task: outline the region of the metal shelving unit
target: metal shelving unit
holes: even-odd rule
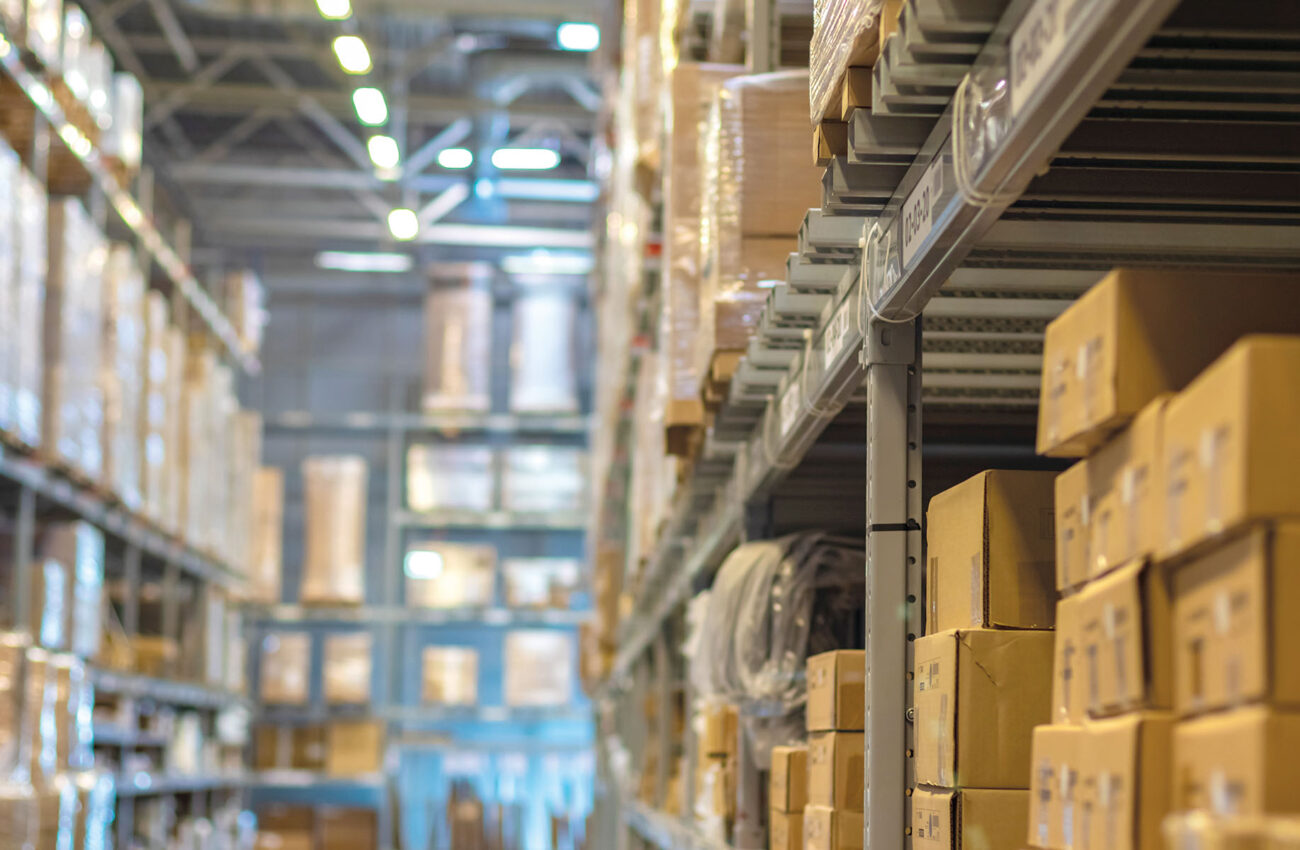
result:
[[[666,688],[664,642],[685,603],[709,578],[734,543],[773,531],[772,508],[819,454],[840,440],[839,424],[863,415],[865,502],[867,617],[866,844],[872,850],[909,847],[911,639],[922,633],[922,511],[927,478],[942,480],[949,463],[972,467],[1031,463],[1044,325],[1110,268],[1121,263],[1300,269],[1300,180],[1294,86],[1283,92],[1274,71],[1300,69],[1300,22],[1295,9],[1272,6],[1246,12],[1208,43],[1202,37],[1226,16],[1201,0],[1097,0],[1081,4],[1018,0],[955,11],[928,0],[906,0],[897,33],[876,68],[876,103],[850,120],[850,152],[828,167],[823,208],[808,212],[783,284],[776,285],[714,430],[737,449],[729,461],[721,451],[689,481],[636,588],[637,610],[621,631],[618,654],[599,703],[632,714],[650,688]],[[654,846],[696,846],[685,823],[623,799],[622,820]]]

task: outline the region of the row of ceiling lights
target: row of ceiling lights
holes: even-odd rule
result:
[[[560,156],[556,151],[546,148],[499,148],[491,154],[491,165],[502,170],[548,170],[559,166]],[[368,75],[373,67],[369,50],[360,35],[344,34],[333,39],[333,50],[341,68],[351,75]],[[388,110],[384,93],[376,87],[364,86],[354,90],[352,99],[358,120],[367,127],[382,127],[388,122]],[[567,22],[557,28],[556,43],[563,50],[590,52],[600,45],[600,30],[595,24]],[[367,150],[373,164],[385,178],[393,178],[400,163],[401,153],[396,139],[384,133],[376,133],[367,140]],[[396,240],[409,241],[419,234],[418,214],[408,208],[394,208],[388,216],[389,231]],[[437,162],[443,169],[462,170],[470,167],[475,159],[471,150],[464,148],[447,148],[438,153]],[[352,17],[351,0],[315,0],[320,14],[326,20],[343,21]]]

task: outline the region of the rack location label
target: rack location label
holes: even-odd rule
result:
[[[844,302],[830,320],[825,331],[823,356],[824,360],[823,368],[828,371],[842,349],[848,333],[850,314],[850,300],[846,298]]]
[[[1092,15],[1101,13],[1093,7],[1107,5],[1093,0],[1037,0],[1011,36],[1009,78],[1011,114],[1013,118],[1019,114],[1061,56],[1070,41],[1069,36],[1085,13]]]
[[[909,195],[901,214],[902,240],[902,265],[905,269],[910,265],[918,250],[932,232],[934,224],[933,211],[939,200],[943,187],[943,157],[934,160],[924,173],[921,180]]]
[[[781,398],[779,409],[780,434],[784,436],[790,431],[797,420],[802,400],[800,382],[797,380],[790,383],[785,394]]]

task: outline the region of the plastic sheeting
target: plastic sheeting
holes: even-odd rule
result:
[[[864,602],[865,557],[860,545],[815,532],[740,545],[727,557],[717,574],[696,634],[687,648],[692,686],[698,698],[736,704],[755,747],[756,761],[765,769],[773,746],[804,738],[803,707],[806,702],[805,664],[808,656],[854,644],[862,630],[861,618]]]
[[[585,452],[575,448],[544,445],[508,447],[503,454],[502,487],[502,505],[506,510],[521,511],[575,511],[583,508],[585,493]]]
[[[505,640],[505,703],[510,706],[558,706],[570,704],[573,696],[575,677],[575,646],[573,632],[553,630],[516,630],[507,633]]]
[[[571,292],[551,288],[521,292],[514,302],[513,340],[510,354],[512,371],[509,402],[512,412],[528,414],[553,414],[572,413],[578,410],[575,337],[577,321],[577,305]]]
[[[439,542],[415,542],[408,546],[404,561],[404,571],[406,575],[406,601],[409,606],[436,609],[491,606],[493,599],[496,564],[496,551],[493,546]]]
[[[846,69],[850,67],[872,66],[878,51],[878,37],[882,0],[815,0],[813,10],[813,28],[810,46],[809,98],[811,123],[815,125],[839,110],[839,85]]]
[[[487,412],[491,405],[492,281],[493,271],[487,264],[470,263],[434,267],[431,271],[431,284],[425,302],[425,366],[422,408],[430,413],[454,411]]]
[[[494,452],[490,447],[479,445],[448,445],[414,444],[408,447],[406,463],[406,496],[408,509],[421,512],[444,509],[486,511],[494,507]]]

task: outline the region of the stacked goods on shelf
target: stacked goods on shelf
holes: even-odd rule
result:
[[[381,772],[384,768],[387,729],[382,721],[371,719],[358,720],[338,720],[327,724],[325,732],[324,755],[324,770],[328,775],[340,777],[364,776]]]
[[[864,833],[865,719],[865,652],[858,650],[837,650],[809,657],[807,663],[807,693],[806,728],[808,733],[806,805],[803,811],[804,846],[810,850],[850,850],[861,847]]]
[[[664,61],[661,49],[662,0],[635,0],[624,5],[621,89],[629,94],[632,118],[629,128],[637,175],[642,186],[650,183],[650,175],[660,168],[662,132],[659,105],[663,87]]]
[[[697,822],[708,832],[724,840],[730,835],[735,812],[736,796],[735,782],[739,758],[739,719],[736,707],[725,703],[712,703],[702,710],[702,729],[696,740],[697,762],[696,766],[694,815]],[[650,747],[648,753],[657,755],[655,748]]]
[[[530,557],[503,558],[501,566],[505,603],[508,608],[542,610],[555,608],[566,609],[572,607],[575,594],[579,592],[583,580],[579,560],[568,558]]]
[[[769,850],[803,850],[803,825],[804,812],[808,802],[808,747],[804,745],[778,746],[773,748],[769,776]]]
[[[1289,764],[1277,757],[1296,724],[1287,709],[1296,699],[1287,693],[1285,616],[1297,592],[1287,580],[1288,517],[1300,513],[1300,492],[1286,472],[1298,458],[1292,432],[1300,415],[1289,392],[1300,372],[1300,337],[1240,337],[1255,331],[1296,332],[1299,302],[1295,277],[1120,269],[1111,273],[1047,327],[1038,449],[1053,456],[1083,457],[1056,481],[1058,622],[1053,675],[1052,724],[1034,730],[1029,841],[1039,847],[1099,846],[1129,848],[1158,847],[1165,813],[1204,810],[1213,818],[1300,812]],[[1226,287],[1237,293],[1230,302],[1216,296]]]
[[[577,324],[577,304],[572,294],[565,289],[548,284],[545,276],[537,281],[517,275],[513,281],[523,289],[514,300],[509,407],[512,412],[524,414],[570,414],[578,411],[575,335]]]
[[[260,669],[259,690],[263,704],[306,705],[310,695],[310,671],[311,635],[300,632],[270,632],[263,637],[260,653]]]
[[[483,445],[427,444],[416,443],[408,446],[406,460],[406,503],[410,510],[420,512],[443,510],[489,511],[495,505],[495,454],[492,448]]]
[[[426,705],[473,706],[478,705],[478,685],[479,653],[471,648],[452,646],[426,646],[422,653],[422,682],[421,699]]]
[[[314,809],[306,806],[273,805],[257,808],[258,834],[254,850],[374,850],[379,847],[378,821],[374,810],[329,806]]]
[[[586,501],[586,453],[580,449],[562,446],[521,444],[498,450],[485,445],[416,443],[408,446],[406,458],[406,501],[408,509],[421,513],[445,510],[485,512],[497,509],[514,512],[557,513],[581,511]]]
[[[586,496],[585,451],[575,448],[541,445],[514,445],[502,450],[501,462],[501,505],[507,511],[530,512],[576,512],[582,508]]]
[[[253,766],[260,770],[298,770],[324,773],[334,777],[364,777],[380,772],[384,766],[387,732],[384,722],[372,719],[341,719],[322,724],[263,724],[255,727],[253,737]]]
[[[304,488],[304,559],[300,600],[307,604],[361,604],[365,598],[366,530],[366,507],[368,499],[368,467],[364,457],[348,455],[307,457],[302,464]]]
[[[245,353],[256,354],[260,349],[267,317],[265,305],[265,290],[259,277],[250,270],[244,269],[227,274],[223,281],[223,288],[226,313]]]
[[[370,632],[357,631],[327,635],[323,639],[322,684],[322,697],[327,704],[338,705],[362,705],[370,703],[371,692],[373,636]]]
[[[491,404],[492,282],[494,273],[490,265],[478,263],[434,266],[430,272],[431,282],[425,301],[425,362],[422,410],[431,413],[454,411],[488,412]]]
[[[699,326],[695,361],[706,405],[720,400],[734,367],[752,335],[772,280],[784,280],[787,255],[797,247],[796,234],[808,209],[821,206],[821,174],[807,161],[803,123],[797,118],[809,82],[806,70],[731,78],[718,86],[702,141],[703,176],[700,251],[703,274],[700,287]]]
[[[918,845],[936,849],[969,846],[1016,847],[1029,809],[1030,743],[1033,728],[1049,717],[1054,614],[1052,507],[1053,473],[988,470],[932,498],[927,513],[928,564],[925,637],[916,640],[913,683],[916,726],[915,756],[917,787],[912,799],[913,834]]]
[[[868,97],[857,99],[869,101],[872,68],[883,40],[880,29],[888,0],[814,0],[813,26],[810,47],[809,101],[811,123],[814,129],[814,159],[821,165],[832,155],[845,153],[847,137],[843,104],[849,91],[859,91],[865,84]]]
[[[569,704],[572,700],[575,686],[575,647],[572,635],[568,631],[535,629],[531,630],[512,630],[505,635],[504,687],[506,704],[510,706],[532,707],[561,706]]]
[[[412,542],[407,548],[404,559],[404,571],[406,578],[406,604],[411,607],[438,609],[473,607],[486,607],[492,604],[497,563],[495,547],[490,545],[435,542]]]
[[[598,682],[603,681],[612,666],[617,642],[623,574],[623,549],[607,546],[597,550],[591,581],[592,603],[595,617],[580,626],[580,670],[584,687],[590,694]]]
[[[145,284],[142,272],[129,248],[121,244],[113,244],[109,249],[105,270],[104,292],[103,359],[102,377],[104,410],[102,443],[104,480],[127,509],[138,511],[142,505],[142,444],[140,439],[146,374],[148,369],[145,330]]]
[[[695,336],[698,330],[702,267],[700,254],[701,214],[701,138],[718,85],[742,72],[737,66],[682,62],[669,70],[665,93],[664,125],[665,135],[663,189],[663,322],[666,336],[661,342],[669,363],[669,388],[665,417],[667,450],[678,456],[688,456],[697,431],[705,421],[700,391],[700,377],[696,369]]]
[[[247,595],[249,601],[273,605],[281,601],[282,587],[282,560],[284,505],[284,476],[282,470],[272,467],[260,467],[254,473],[251,505],[252,517],[248,563],[249,577]]]

